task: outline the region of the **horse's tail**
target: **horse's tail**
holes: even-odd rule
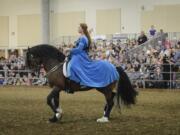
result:
[[[135,104],[136,102],[136,97],[138,93],[137,92],[132,85],[129,79],[129,78],[122,68],[123,67],[116,67],[116,68],[118,72],[120,77],[119,80],[117,88],[117,103],[120,108],[120,106],[119,101],[120,103],[120,97],[121,99],[121,100],[124,104],[128,106],[128,105]]]

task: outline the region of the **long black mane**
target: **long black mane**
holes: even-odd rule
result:
[[[36,56],[36,57],[43,58],[49,58],[56,59],[60,62],[63,62],[65,59],[65,55],[61,52],[55,47],[51,45],[47,44],[42,44],[35,46],[31,48],[30,49],[30,53]]]

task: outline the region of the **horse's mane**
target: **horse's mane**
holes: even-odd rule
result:
[[[30,47],[30,52],[38,57],[43,58],[49,58],[56,59],[60,62],[63,62],[65,58],[65,55],[56,48],[54,46],[46,44],[42,44],[35,46],[31,48]]]

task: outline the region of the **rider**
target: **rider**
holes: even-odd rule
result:
[[[88,27],[85,23],[81,23],[79,27],[78,28],[78,33],[80,34],[80,38],[76,41],[76,47],[71,50],[69,57],[70,61],[68,65],[68,76],[69,76],[71,80],[73,80],[77,82],[79,82],[79,79],[75,76],[76,75],[72,73],[72,70],[74,70],[78,72],[78,71],[83,69],[79,68],[77,67],[79,67],[81,62],[80,63],[80,59],[84,61],[90,60],[88,56],[89,49],[91,44],[91,39],[90,35],[88,31]],[[75,65],[77,66],[72,66]]]
[[[91,43],[91,39],[90,35],[88,31],[88,27],[85,23],[81,23],[78,29],[79,34],[80,32],[80,37],[77,42],[76,45],[76,47],[71,50],[70,53],[70,60],[68,66],[67,65],[68,77],[69,79],[74,81],[82,86],[85,86],[97,88],[104,87],[113,82],[119,79],[119,76],[114,65],[113,65],[106,61],[100,60],[91,60],[88,55],[88,52],[90,48]]]

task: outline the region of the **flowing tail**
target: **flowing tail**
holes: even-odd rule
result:
[[[122,68],[123,67],[116,67],[116,68],[118,72],[120,77],[117,88],[117,103],[120,108],[120,104],[119,102],[121,97],[121,100],[124,104],[128,106],[132,104],[135,104],[136,102],[136,97],[138,93],[133,87],[131,83],[129,78]]]

